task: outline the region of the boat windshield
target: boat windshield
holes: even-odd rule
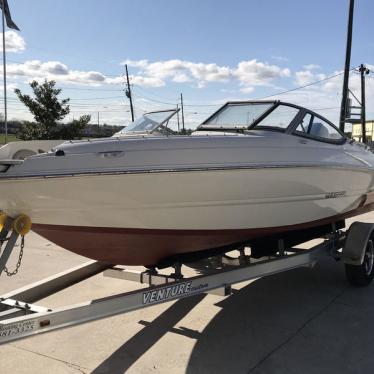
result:
[[[201,129],[206,128],[238,129],[246,129],[250,126],[262,115],[267,111],[274,106],[274,102],[268,103],[229,103],[223,107],[209,118],[201,125]]]
[[[134,133],[151,133],[156,130],[160,127],[165,124],[163,127],[167,126],[167,122],[177,113],[178,109],[174,109],[172,110],[168,110],[153,112],[149,112],[144,114],[139,118],[132,122],[114,135],[115,136],[120,136],[125,134]]]
[[[277,101],[250,101],[246,102],[228,102],[201,124],[196,131],[202,131],[206,130],[210,131],[241,132],[245,133],[252,130],[266,130],[282,132],[298,136],[310,138],[314,140],[327,142],[337,144],[343,143],[346,139],[343,133],[329,121],[321,116],[305,108],[293,104]]]

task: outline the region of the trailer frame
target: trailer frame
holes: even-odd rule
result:
[[[229,257],[225,254],[208,258],[188,266],[200,269],[200,274],[185,278],[181,270],[183,264],[176,262],[170,274],[160,274],[155,268],[142,271],[136,271],[95,261],[91,261],[3,295],[0,298],[0,344],[6,343],[29,336],[92,321],[99,319],[124,313],[166,302],[203,293],[212,293],[224,296],[231,295],[231,285],[301,267],[313,267],[321,257],[330,256],[338,260],[348,258],[351,266],[364,267],[365,254],[374,226],[368,227],[366,223],[365,239],[360,241],[358,246],[352,245],[355,236],[361,232],[356,228],[351,232],[337,230],[326,236],[323,241],[309,249],[303,249],[299,247],[285,248],[280,240],[277,254],[256,260],[245,254],[244,248],[239,248],[240,255],[235,258]],[[67,306],[55,308],[40,306],[36,302],[93,276],[102,273],[106,276],[135,282],[148,287]],[[349,256],[344,256],[345,242],[350,243]],[[357,262],[352,266],[353,257]]]

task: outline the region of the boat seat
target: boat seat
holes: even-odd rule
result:
[[[316,136],[320,138],[329,138],[329,133],[325,126],[321,123],[313,123],[310,133],[311,135]]]

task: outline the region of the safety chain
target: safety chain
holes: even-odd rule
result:
[[[4,271],[7,275],[8,276],[12,276],[17,274],[22,262],[23,253],[25,242],[24,236],[22,236],[21,239],[20,249],[19,256],[16,266],[14,271],[9,271],[7,267],[4,267]]]

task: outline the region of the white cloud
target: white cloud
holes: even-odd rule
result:
[[[30,80],[36,80],[51,79],[59,82],[76,84],[91,85],[96,86],[106,84],[123,84],[124,80],[122,76],[118,76],[110,77],[98,71],[89,71],[75,70],[71,69],[66,65],[58,61],[51,61],[43,62],[39,60],[30,60],[20,64],[16,63],[11,63],[7,64],[7,74],[12,77],[26,77]],[[160,87],[165,85],[165,82],[161,79],[157,77],[137,75],[131,75],[131,79],[132,83],[142,86],[155,87]]]
[[[290,77],[290,70],[279,66],[253,60],[239,62],[236,67],[222,66],[215,63],[199,63],[175,59],[163,61],[150,62],[144,59],[139,61],[131,60],[126,60],[122,64],[126,63],[134,68],[135,74],[130,75],[131,83],[146,87],[161,87],[166,85],[168,81],[179,83],[191,82],[198,87],[201,88],[212,82],[218,83],[235,82],[240,84],[242,93],[248,93],[254,91],[253,86],[269,86],[275,78]],[[98,71],[73,70],[60,61],[50,61],[30,60],[23,63],[11,63],[7,65],[8,74],[13,77],[26,77],[30,80],[52,79],[60,82],[76,84],[83,84],[96,86],[106,84],[124,84],[123,76],[108,76]]]
[[[42,62],[38,60],[30,60],[32,61],[27,61],[21,64],[7,64],[7,74],[14,77],[24,76],[31,80],[52,79],[60,82],[64,82],[84,84],[99,84],[106,83],[107,77],[100,72],[92,71],[85,71],[71,70],[63,63],[55,61]]]
[[[191,62],[187,64],[187,68],[190,69],[192,76],[201,82],[210,82],[225,81],[231,78],[231,71],[229,67],[221,66],[216,65],[218,64],[212,63],[207,64],[201,63],[193,63]]]
[[[240,89],[240,92],[246,94],[252,93],[254,91],[254,87],[248,86],[249,87],[244,87]]]
[[[64,64],[60,62],[56,61],[50,61],[43,64],[43,68],[49,73],[52,74],[65,75],[69,74],[69,72],[68,67]]]
[[[25,41],[22,36],[17,33],[14,31],[6,31],[5,34],[5,41],[6,51],[8,52],[19,53],[25,50],[26,45]],[[0,51],[4,50],[3,49],[2,46],[2,42],[0,44]],[[0,33],[0,37],[2,41],[2,34],[2,33]]]
[[[305,70],[303,71],[299,71],[295,73],[296,79],[295,83],[300,86],[308,85],[309,84],[316,81],[321,80],[326,78],[326,74],[316,74],[309,70]],[[334,73],[337,74],[338,72]]]
[[[16,83],[7,83],[7,88],[8,92],[12,92],[17,88],[19,88],[19,85]],[[4,87],[4,85],[2,84],[0,84],[0,91],[2,94]],[[3,100],[2,98],[1,102]]]
[[[231,76],[231,72],[228,67],[220,66],[214,63],[204,64],[206,63],[197,63],[175,59],[171,60],[154,62],[144,65],[144,60],[140,60],[142,61],[141,67],[143,71],[139,73],[147,76],[157,78],[161,80],[170,79],[176,82],[182,83],[195,80],[199,86],[204,86],[206,82],[227,81]]]
[[[240,62],[233,66],[226,66],[215,63],[209,63],[195,62],[175,59],[151,62],[143,59],[138,61],[130,60],[125,61],[131,68],[130,81],[136,85],[146,87],[161,87],[173,82],[183,84],[188,83],[196,87],[203,87],[211,83],[226,83],[216,89],[225,93],[226,99],[220,99],[218,105],[231,97],[235,99],[251,94],[258,86],[273,88],[269,93],[285,90],[294,84],[302,86],[327,77],[312,64],[304,66],[305,70],[298,71],[291,75],[291,70],[277,65],[259,61],[255,59]],[[45,78],[55,80],[60,83],[86,85],[96,87],[107,85],[122,85],[124,81],[123,75],[109,76],[98,71],[75,70],[60,61],[50,61],[30,60],[20,64],[8,64],[8,74],[15,79],[22,78],[41,80]],[[320,83],[276,98],[295,103],[311,109],[315,109],[335,121],[338,116],[341,97],[342,75]],[[374,117],[374,109],[371,105],[374,101],[374,79],[367,78],[367,104],[368,118]],[[135,105],[139,104],[138,110],[144,109],[149,110],[156,109],[158,104],[152,101],[144,103],[136,96]],[[359,75],[351,74],[350,87],[359,97],[360,89]],[[106,113],[109,124],[115,122],[114,116],[118,116],[118,109],[112,113]],[[189,105],[188,109],[192,112],[201,115],[199,106],[194,107]],[[276,87],[277,79],[288,78],[281,82],[283,88]],[[374,64],[366,64],[370,69],[374,71]],[[198,115],[194,114],[193,120],[197,122]],[[160,108],[165,108],[165,104],[160,104]],[[334,108],[320,111],[321,108]],[[206,108],[204,116],[208,115]],[[126,111],[125,116],[129,115]]]
[[[321,67],[320,65],[314,64],[307,64],[309,65],[304,65],[303,68],[307,70],[313,70],[320,69]]]
[[[183,73],[179,73],[177,74],[173,77],[173,81],[178,83],[182,83],[189,82],[191,79],[186,75],[188,74]]]
[[[277,78],[285,77],[289,77],[291,73],[288,68],[283,68],[283,69],[276,65],[271,65],[263,62],[259,62],[255,59],[248,61],[243,61],[239,63],[237,69],[235,69],[233,73],[242,84],[249,85],[255,85],[264,86],[268,85],[273,80]]]
[[[200,88],[205,87],[208,82],[221,82],[238,81],[242,86],[263,85],[269,85],[272,80],[282,77],[290,77],[290,70],[286,68],[281,68],[276,65],[260,62],[255,59],[247,61],[240,61],[236,67],[222,66],[215,63],[205,63],[174,59],[163,61],[150,62],[144,59],[142,60],[126,60],[121,64],[126,64],[138,69],[137,75],[150,78],[156,78],[160,81],[164,82],[168,79],[177,83],[194,82]]]
[[[148,87],[161,87],[165,85],[165,82],[160,79],[156,77],[145,77],[137,75],[133,75],[131,76],[130,77],[131,83],[135,84],[136,85]]]
[[[132,67],[143,68],[147,66],[148,64],[148,60],[145,59],[141,60],[135,60],[127,59],[120,64],[123,65],[127,65]]]
[[[301,86],[309,84],[315,80],[315,77],[313,73],[309,70],[304,70],[306,71],[299,71],[295,73],[296,79],[296,84]]]

